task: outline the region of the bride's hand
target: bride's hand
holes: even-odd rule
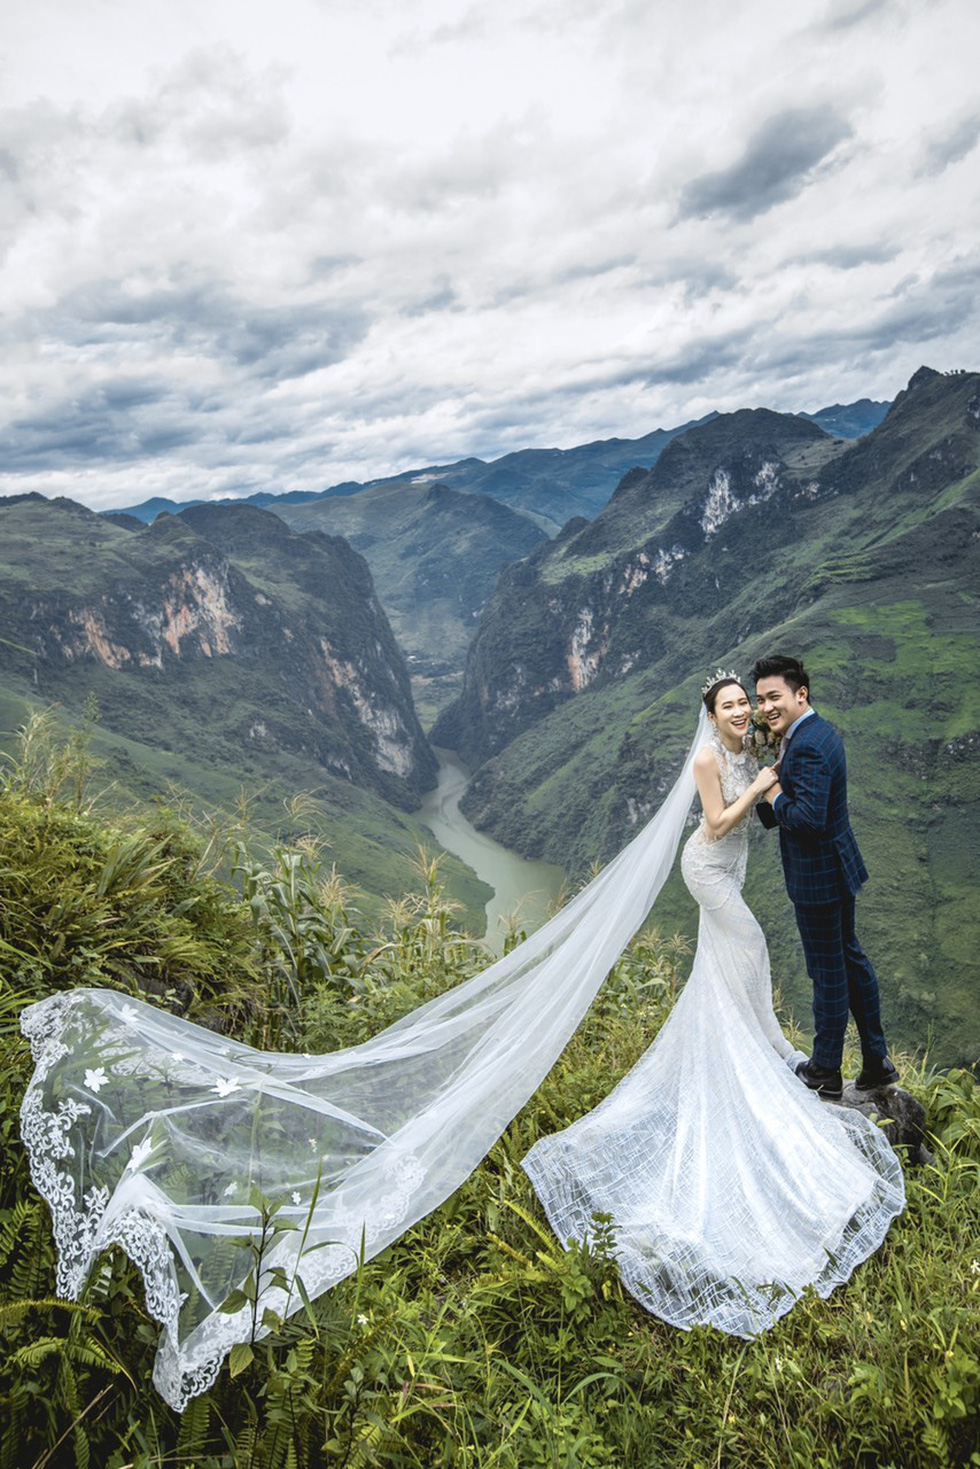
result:
[[[764,767],[759,772],[753,784],[756,794],[763,795],[779,783],[779,775],[775,767]]]

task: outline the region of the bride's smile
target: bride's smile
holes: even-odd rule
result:
[[[737,753],[743,749],[743,738],[748,729],[752,710],[749,698],[739,684],[732,683],[721,690],[717,696],[712,717],[717,726],[719,736],[730,750]]]

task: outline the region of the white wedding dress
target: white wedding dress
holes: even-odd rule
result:
[[[153,1379],[161,1393],[177,1410],[210,1385],[232,1345],[263,1334],[266,1309],[286,1316],[346,1276],[438,1206],[466,1179],[547,1074],[669,874],[694,795],[693,763],[706,729],[704,714],[680,775],[654,818],[610,864],[559,913],[511,953],[362,1045],[316,1057],[260,1052],[118,992],[79,988],[30,1005],[21,1019],[37,1063],[22,1106],[22,1132],[35,1185],[51,1208],[61,1295],[77,1298],[99,1253],[116,1245],[124,1249],[143,1274],[148,1309],[162,1326]],[[827,1290],[877,1246],[902,1202],[901,1170],[882,1135],[862,1118],[822,1107],[787,1071],[770,1003],[764,941],[738,895],[744,861],[743,833],[703,851],[697,837],[685,862],[698,868],[704,917],[695,974],[653,1053],[600,1110],[578,1125],[582,1145],[576,1167],[574,1129],[534,1150],[529,1163],[562,1238],[588,1231],[592,1210],[611,1205],[620,1230],[624,1275],[641,1299],[669,1319],[734,1321],[726,1303],[746,1285],[762,1301],[762,1276],[795,1291],[809,1280]],[[260,1194],[277,1207],[278,1233],[263,1255],[257,1301],[242,1300],[263,1230]],[[761,1305],[746,1320],[765,1324]]]
[[[904,1182],[899,1162],[880,1128],[855,1111],[823,1102],[797,1079],[792,1068],[802,1058],[784,1038],[773,1012],[768,951],[763,933],[741,896],[747,857],[747,820],[717,841],[702,822],[685,846],[681,871],[700,908],[698,946],[690,977],[665,1025],[639,1062],[599,1106],[561,1133],[540,1139],[523,1162],[556,1234],[564,1242],[589,1238],[595,1213],[612,1215],[617,1259],[625,1285],[651,1313],[684,1329],[704,1322],[741,1337],[753,1336],[789,1310],[806,1285],[825,1296],[879,1246],[892,1220],[904,1208]],[[751,754],[732,755],[714,732],[709,740],[718,760],[725,805],[731,805],[750,785],[758,769]]]

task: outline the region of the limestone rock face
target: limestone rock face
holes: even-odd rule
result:
[[[163,515],[147,528],[123,527],[69,502],[30,496],[0,501],[0,607],[7,641],[0,645],[0,661],[28,674],[38,694],[70,704],[89,691],[96,692],[107,725],[153,743],[187,741],[220,753],[222,744],[275,746],[312,756],[326,771],[408,806],[433,782],[436,762],[415,715],[406,668],[363,559],[338,537],[293,534],[277,516],[252,506],[195,507],[177,516]]]

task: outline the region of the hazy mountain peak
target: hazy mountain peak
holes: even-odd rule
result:
[[[283,520],[274,512],[246,503],[212,504],[204,503],[183,509],[178,518],[192,528],[194,532],[229,554],[236,549],[253,550],[257,544],[282,541],[292,534]],[[162,517],[153,524],[159,526]]]
[[[942,376],[938,371],[927,366],[923,365],[913,374],[908,383],[906,391],[910,392],[926,383]]]

